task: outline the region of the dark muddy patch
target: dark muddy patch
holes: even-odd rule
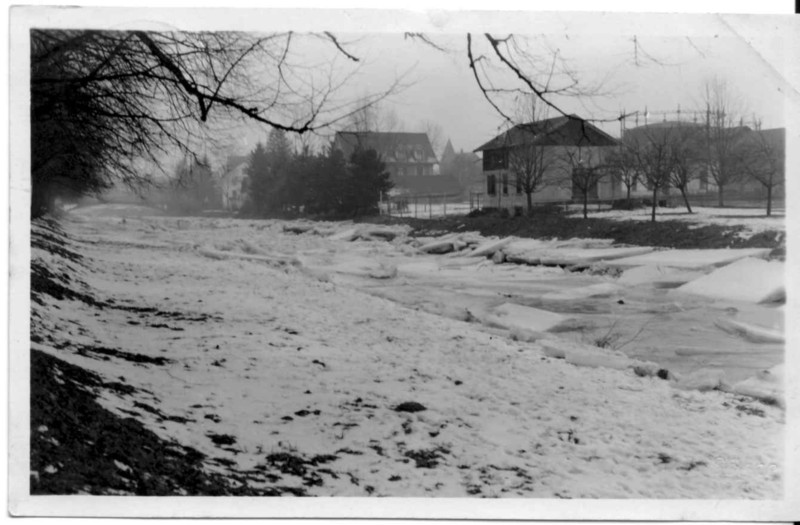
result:
[[[427,449],[409,450],[404,453],[404,456],[413,460],[414,460],[416,468],[435,468],[443,458],[442,454],[450,453],[448,449],[441,447],[434,447],[436,448]]]
[[[430,220],[381,216],[362,218],[358,222],[409,224],[415,230],[411,235],[423,235],[435,232],[439,234],[464,231],[477,231],[485,236],[497,235],[503,237],[512,235],[525,238],[548,238],[569,239],[577,237],[586,238],[611,238],[617,243],[644,246],[655,246],[673,248],[766,248],[778,249],[785,247],[785,235],[779,229],[756,234],[745,240],[737,235],[744,230],[744,226],[705,225],[700,227],[679,221],[658,221],[654,223],[638,221],[620,221],[598,218],[585,219],[560,213],[557,209],[535,209],[533,216],[505,217],[489,212],[472,216],[454,216]]]
[[[338,459],[338,456],[330,454],[317,455],[310,458],[306,458],[286,452],[269,454],[266,458],[266,466],[275,469],[284,474],[300,477],[303,481],[303,485],[308,486],[322,486],[324,481],[319,473],[325,473],[334,478],[338,478],[337,474],[329,469],[316,469],[316,467],[329,463]]]
[[[78,354],[87,357],[102,356],[101,359],[107,360],[112,357],[125,360],[130,362],[142,364],[151,364],[159,366],[163,366],[174,362],[166,357],[153,357],[100,346],[84,345],[75,345],[75,349]]]
[[[171,421],[184,424],[190,422],[194,422],[195,420],[182,417],[178,416],[171,416],[167,415],[160,410],[145,403],[134,401],[134,407],[139,408],[156,416],[158,422],[167,421]]]
[[[121,418],[100,406],[91,391],[92,387],[105,384],[99,376],[39,351],[31,350],[31,378],[31,436],[30,443],[31,495],[83,494],[180,495],[239,495],[254,496],[279,495],[287,491],[281,487],[258,489],[248,486],[245,479],[208,473],[203,468],[204,455],[193,448],[161,439],[132,417]]]

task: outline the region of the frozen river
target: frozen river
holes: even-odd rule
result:
[[[41,243],[60,234],[36,224],[32,258],[39,277],[64,275],[71,294],[41,295],[32,304],[31,351],[99,375],[97,403],[120,418],[132,417],[164,440],[192,447],[202,454],[204,468],[259,491],[327,496],[444,496],[630,498],[772,498],[781,497],[784,410],[740,393],[740,380],[782,362],[780,308],[756,302],[715,298],[714,276],[735,264],[768,265],[753,252],[660,253],[658,260],[676,259],[683,267],[654,269],[641,262],[656,253],[645,247],[616,247],[603,240],[484,240],[472,232],[430,239],[413,238],[406,227],[323,223],[156,217],[126,207],[100,206],[76,210],[63,220],[68,251],[42,249]],[[496,249],[502,244],[503,259],[584,265],[585,271],[501,262]],[[747,298],[752,289],[730,281],[725,291]],[[779,385],[764,379],[760,382],[780,398]],[[694,293],[679,290],[680,282],[696,283]],[[615,266],[596,264],[597,258],[614,258]]]

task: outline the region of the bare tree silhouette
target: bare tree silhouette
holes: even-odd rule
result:
[[[354,108],[352,101],[340,99],[340,93],[358,68],[358,60],[333,34],[299,35],[290,32],[261,35],[232,32],[179,32],[52,30],[33,29],[31,34],[32,216],[51,210],[56,195],[83,194],[103,189],[118,180],[130,185],[144,184],[149,181],[137,164],[137,158],[157,162],[159,156],[177,148],[183,154],[197,157],[197,146],[204,138],[201,130],[215,121],[251,120],[277,129],[303,134],[343,121],[359,110],[373,105],[399,88],[399,79],[381,91],[364,96]],[[305,67],[294,46],[299,38],[320,39],[332,48],[333,57],[328,70]],[[340,60],[352,66],[341,67]]]

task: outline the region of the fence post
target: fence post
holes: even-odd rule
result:
[[[429,219],[432,219],[432,200],[431,202],[432,196],[430,195],[428,195],[428,203],[429,215]]]
[[[446,202],[444,194],[442,195],[443,211],[443,216],[446,217]]]

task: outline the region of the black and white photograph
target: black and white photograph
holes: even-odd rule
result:
[[[800,102],[800,25],[795,14],[496,11],[481,9],[417,10],[17,6],[10,10],[9,512],[22,516],[487,519],[788,520],[799,516],[797,301],[796,212]]]

